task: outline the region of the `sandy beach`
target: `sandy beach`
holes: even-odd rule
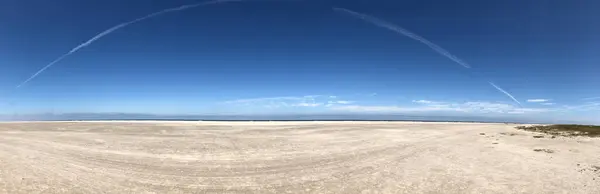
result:
[[[600,138],[578,137],[554,137],[515,129],[516,124],[427,122],[203,122],[111,121],[107,122],[12,122],[0,123],[0,193],[14,194],[21,193],[529,193],[600,193]]]

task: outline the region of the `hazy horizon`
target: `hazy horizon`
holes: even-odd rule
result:
[[[285,114],[271,115],[267,114],[259,115],[230,114],[218,115],[195,115],[191,114],[185,115],[181,115],[173,114],[169,115],[134,113],[39,113],[41,114],[10,115],[0,114],[0,121],[51,121],[92,120],[187,120],[194,121],[198,120],[231,121],[319,121],[335,120],[344,121],[360,120],[371,121],[414,121],[437,122],[472,122],[495,123],[526,123],[549,124],[592,124],[596,125],[600,123],[587,120],[551,119],[531,118],[527,118],[511,116],[497,116],[473,115],[463,116],[441,115],[414,115],[392,114],[379,114],[375,113],[371,114],[310,114]]]

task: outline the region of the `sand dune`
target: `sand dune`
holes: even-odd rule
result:
[[[534,138],[534,133],[516,130],[513,125],[498,124],[400,122],[122,122],[34,122],[0,123],[0,193],[257,193],[600,193],[600,139],[580,137]]]

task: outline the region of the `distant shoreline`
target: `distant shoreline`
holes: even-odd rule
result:
[[[0,115],[0,121],[111,121],[115,120],[120,121],[124,120],[131,121],[222,121],[239,122],[252,121],[256,122],[275,121],[389,121],[439,122],[485,123],[510,123],[533,124],[537,123],[560,124],[583,124],[576,121],[571,121],[531,119],[523,117],[496,117],[484,115],[472,116],[459,116],[411,115],[359,114],[355,114],[307,115],[300,114],[296,115],[201,115],[162,115],[140,114],[116,114],[76,113],[65,113],[63,114],[16,115]]]
[[[334,119],[312,120],[267,120],[263,119],[255,120],[206,120],[184,119],[91,119],[89,120],[35,120],[7,121],[0,121],[0,123],[28,123],[51,122],[86,122],[95,123],[106,122],[139,123],[166,122],[213,122],[218,123],[233,122],[237,122],[241,123],[246,122],[256,122],[261,123],[278,122],[280,123],[287,122],[291,123],[296,122],[392,122],[415,123],[468,123],[497,124],[532,124],[530,123],[504,122],[468,121],[462,121],[440,120],[338,120]]]

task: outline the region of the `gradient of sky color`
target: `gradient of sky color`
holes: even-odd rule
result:
[[[18,90],[14,87],[48,63],[106,29],[160,10],[203,1],[183,0],[91,0],[22,1],[7,0],[0,2],[0,114],[20,114],[89,112],[93,113],[112,112],[166,114],[255,114],[392,113],[428,115],[481,115],[498,116],[515,115],[528,118],[600,122],[600,25],[599,1],[590,0],[572,1],[554,0],[508,1],[378,0],[251,0],[218,4],[169,13],[133,24],[113,32],[58,63]],[[437,44],[471,65],[472,69],[467,69],[436,53],[420,42],[332,10],[334,6],[368,14],[401,26]],[[492,81],[521,101],[520,106],[486,82]]]

